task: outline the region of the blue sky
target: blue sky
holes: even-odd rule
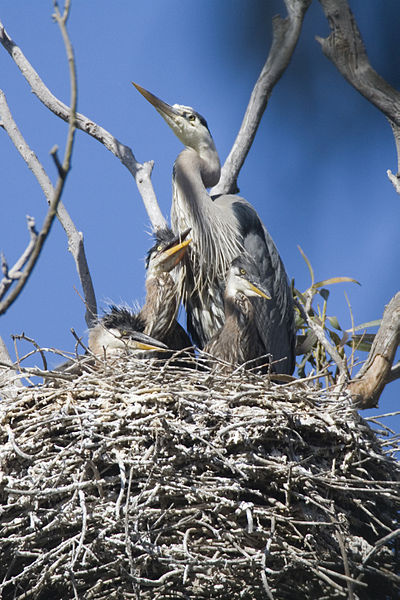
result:
[[[301,291],[309,285],[309,273],[296,245],[300,245],[312,263],[317,280],[344,275],[357,279],[362,285],[347,284],[332,286],[328,313],[337,316],[343,328],[352,326],[344,291],[349,295],[356,324],[380,318],[385,305],[399,289],[400,246],[399,241],[400,200],[386,176],[387,168],[397,171],[393,134],[384,117],[345,82],[322,53],[314,35],[327,36],[328,28],[319,4],[314,2],[307,14],[299,44],[291,64],[274,91],[254,143],[239,178],[240,193],[255,206],[279,248],[289,275]],[[255,81],[267,55],[271,39],[271,14],[284,13],[283,2],[272,0],[266,8],[262,0],[180,0],[139,2],[117,1],[78,2],[74,0],[68,27],[76,56],[79,90],[78,109],[132,148],[138,161],[154,159],[153,183],[164,215],[169,218],[172,164],[182,146],[162,120],[131,85],[132,79],[168,102],[191,105],[206,117],[220,156],[224,160],[234,140]],[[150,244],[148,219],[132,176],[101,144],[78,131],[73,156],[73,167],[62,199],[78,228],[84,233],[86,250],[100,309],[109,301],[131,303],[144,300],[144,257]],[[73,260],[67,251],[67,241],[60,225],[56,222],[35,270],[21,297],[0,320],[0,333],[13,354],[11,334],[24,332],[43,346],[73,351],[75,342],[69,328],[85,335],[84,307],[74,288],[80,289]],[[51,1],[3,0],[0,15],[4,25],[54,94],[69,103],[68,68],[60,32],[51,19]],[[47,208],[40,188],[4,132],[0,132],[0,163],[1,195],[0,246],[11,266],[28,242],[24,215],[34,215],[40,227]],[[0,81],[17,124],[55,183],[56,172],[48,151],[56,143],[63,152],[67,126],[40,104],[6,52],[0,47]],[[376,7],[359,0],[350,3],[357,17],[372,65],[398,87],[399,57],[397,36],[400,14],[396,0],[386,0],[385,35],[377,24]],[[376,413],[399,410],[399,380],[386,388]],[[400,432],[400,415],[386,421]]]

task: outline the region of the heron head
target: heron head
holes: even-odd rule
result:
[[[170,272],[181,261],[187,250],[188,245],[192,240],[186,239],[190,231],[190,227],[180,234],[176,235],[168,228],[164,228],[157,231],[154,236],[155,242],[154,246],[148,252],[146,263],[148,274],[156,275],[160,272]]]
[[[257,296],[267,299],[271,299],[269,292],[262,285],[258,268],[256,264],[251,258],[244,255],[241,255],[233,260],[227,276],[226,289],[225,293],[229,297],[234,297],[239,291],[248,297]]]
[[[191,107],[182,105],[175,104],[172,106],[166,103],[136,83],[132,82],[135,87],[156,109],[182,143],[187,146],[199,152],[204,148],[211,148],[215,149],[214,143],[206,121],[204,118]]]
[[[94,354],[101,356],[106,352],[107,355],[113,356],[120,355],[127,351],[131,352],[155,350],[164,350],[168,347],[161,342],[141,332],[140,329],[143,329],[143,324],[139,317],[124,307],[111,306],[110,311],[105,314],[95,327],[91,328],[89,332],[89,347]]]

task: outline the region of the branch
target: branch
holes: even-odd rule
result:
[[[137,162],[131,149],[120,142],[106,130],[80,113],[76,113],[76,127],[87,133],[99,141],[118,158],[134,177],[139,191],[141,195],[153,229],[157,229],[166,225],[166,221],[160,211],[150,178],[153,166],[152,162],[141,163]],[[69,108],[51,93],[24,55],[22,51],[9,36],[0,21],[0,42],[10,55],[30,86],[32,91],[44,105],[56,115],[65,121],[69,121]]]
[[[20,278],[22,274],[22,270],[24,266],[33,252],[38,235],[35,226],[35,219],[28,215],[27,218],[27,225],[30,235],[30,240],[25,250],[11,269],[9,269],[5,256],[1,254],[1,259],[3,275],[3,278],[0,283],[0,300],[4,297],[8,290],[14,282]]]
[[[60,201],[58,205],[57,216],[68,238],[68,249],[73,256],[81,283],[85,300],[86,310],[85,318],[88,327],[90,327],[97,313],[97,307],[95,294],[85,253],[83,233],[78,231],[63,203]],[[11,114],[4,95],[0,89],[0,114],[3,121],[4,128],[16,148],[37,180],[49,204],[54,195],[55,190],[45,170],[34,152],[29,146],[23,137]]]
[[[337,350],[329,341],[325,334],[324,329],[320,322],[319,318],[315,316],[311,305],[313,294],[313,288],[310,288],[310,293],[307,298],[305,308],[300,302],[296,302],[296,305],[303,319],[308,325],[310,329],[315,335],[317,339],[322,345],[325,350],[331,357],[338,369],[340,376],[338,382],[340,384],[345,382],[348,377],[348,372],[345,359],[342,358]]]
[[[59,14],[56,4],[56,17],[59,23],[65,43],[67,55],[70,67],[71,91],[71,105],[69,111],[69,125],[62,172],[59,176],[42,228],[35,242],[35,245],[23,271],[19,277],[16,285],[4,301],[0,302],[0,315],[4,313],[18,297],[28,280],[39,257],[45,241],[49,233],[55,217],[57,213],[57,209],[71,164],[71,160],[74,138],[76,128],[75,121],[77,98],[77,89],[75,67],[73,52],[65,27],[65,22],[68,15],[68,9],[69,5],[67,2],[63,18],[58,18]]]
[[[237,178],[252,144],[262,117],[273,89],[287,67],[290,61],[299,37],[305,13],[311,3],[311,0],[284,0],[289,15],[284,19],[278,15],[273,18],[273,38],[271,48],[267,60],[253,89],[238,135],[222,169],[220,180],[212,190],[212,194],[231,193],[237,193]]]
[[[13,383],[15,386],[22,387],[22,384],[17,374],[9,354],[6,346],[3,340],[0,335],[0,364],[6,365],[7,368],[4,370],[0,370],[0,386],[2,389],[2,395],[6,395],[6,388],[9,384]]]
[[[370,102],[376,106],[388,119],[393,129],[398,157],[398,170],[400,170],[400,93],[387,82],[371,67],[358,26],[346,0],[319,0],[328,21],[332,33],[326,39],[316,36],[317,41],[321,44],[323,53],[331,60],[346,80]],[[397,192],[400,193],[399,177],[388,170],[387,173]]]
[[[351,395],[360,408],[365,409],[377,406],[379,398],[386,384],[400,376],[400,369],[398,363],[392,370],[392,366],[396,351],[400,343],[400,291],[391,300],[385,309],[383,316],[381,325],[376,335],[366,362],[356,377],[349,384],[349,390]]]

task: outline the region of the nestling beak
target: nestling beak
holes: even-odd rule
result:
[[[122,335],[122,338],[126,344],[130,349],[145,350],[165,350],[169,348],[163,343],[147,335],[140,332],[128,331],[126,335]]]
[[[182,259],[186,252],[187,247],[191,241],[190,239],[179,243],[165,250],[162,254],[161,262],[167,270],[170,270],[178,264]]]

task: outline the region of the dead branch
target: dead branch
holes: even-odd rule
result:
[[[76,126],[99,141],[118,158],[134,177],[139,191],[141,195],[153,229],[157,229],[166,225],[166,221],[162,214],[158,204],[150,178],[154,162],[146,162],[142,164],[137,161],[131,149],[119,141],[106,130],[80,113],[76,113]],[[22,51],[10,37],[0,21],[0,42],[10,55],[18,67],[34,93],[43,104],[56,115],[65,121],[69,121],[69,108],[51,93],[27,59]]]
[[[35,226],[35,219],[28,215],[27,218],[27,225],[30,235],[30,239],[29,243],[24,251],[11,269],[8,266],[5,256],[1,254],[3,278],[0,283],[0,300],[4,297],[11,285],[20,278],[24,266],[29,259],[34,249],[38,235]],[[1,89],[0,91],[0,99],[1,97]],[[0,115],[1,113],[1,107],[0,109]]]
[[[370,102],[376,106],[388,119],[392,127],[396,143],[398,170],[400,172],[400,93],[387,82],[374,70],[370,64],[360,32],[354,17],[346,0],[319,0],[328,21],[331,31],[330,35],[326,38],[316,37],[322,48],[323,53],[330,59],[346,80]],[[398,193],[400,193],[400,186],[397,175],[388,170],[388,175]]]
[[[392,366],[396,351],[400,343],[400,291],[391,300],[385,309],[383,316],[381,325],[376,335],[369,354],[367,360],[358,374],[349,384],[349,390],[354,400],[356,401],[359,408],[369,408],[377,406],[379,398],[385,386],[389,381],[393,381],[393,374],[398,370],[398,364],[392,373]]]
[[[284,0],[288,14],[285,19],[278,15],[273,18],[273,38],[271,48],[266,62],[252,91],[249,102],[240,129],[233,146],[222,168],[220,180],[212,190],[212,194],[231,193],[238,193],[237,178],[252,144],[262,117],[274,87],[288,66],[296,46],[301,30],[304,16],[312,0]]]
[[[20,274],[15,286],[4,300],[0,304],[0,315],[6,311],[20,294],[34,268],[57,213],[58,206],[70,168],[75,131],[76,130],[75,119],[77,100],[77,85],[75,67],[75,63],[72,49],[65,26],[66,20],[68,16],[69,4],[67,1],[63,17],[59,13],[57,4],[55,4],[55,14],[63,36],[70,69],[71,96],[70,107],[68,110],[68,119],[69,125],[62,169],[59,175],[42,228],[36,238],[34,247],[26,263],[25,269]],[[3,125],[6,129],[5,116],[2,112]],[[0,38],[3,30],[0,27]],[[5,101],[4,93],[3,100]]]
[[[85,318],[88,328],[92,325],[97,313],[97,306],[95,294],[91,277],[86,257],[84,245],[84,237],[82,232],[78,231],[64,204],[60,200],[57,211],[57,216],[67,236],[68,242],[68,249],[71,253],[74,259],[79,277],[82,287],[86,309]],[[3,118],[4,128],[16,148],[36,178],[41,188],[44,193],[48,203],[50,203],[55,191],[50,179],[35,153],[26,142],[13,118],[6,101],[5,95],[0,90],[0,114]]]

